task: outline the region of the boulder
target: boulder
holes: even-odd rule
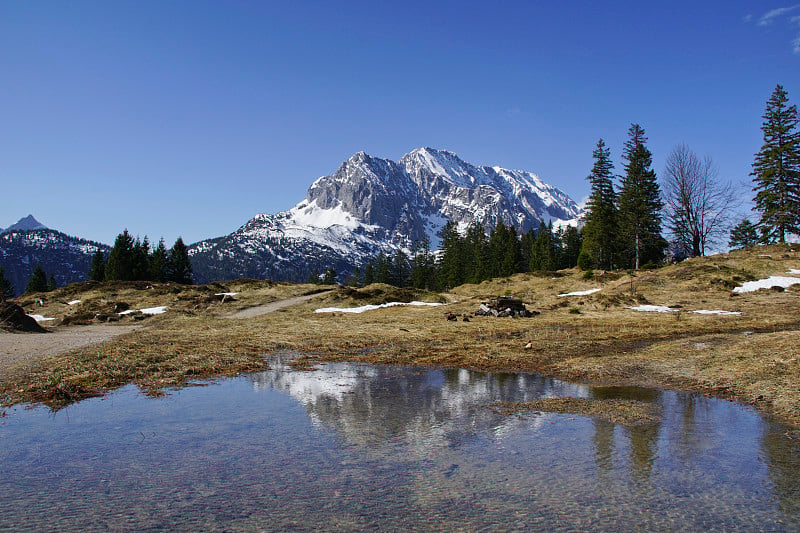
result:
[[[37,321],[26,313],[22,307],[12,302],[4,301],[0,303],[0,328],[12,331],[42,333],[46,333],[46,330],[39,325]]]
[[[539,312],[532,312],[527,309],[521,300],[510,297],[503,296],[494,298],[490,301],[481,303],[478,310],[474,314],[478,316],[513,317],[529,317],[534,316]]]

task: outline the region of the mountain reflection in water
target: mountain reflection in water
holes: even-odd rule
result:
[[[477,530],[633,530],[719,529],[792,531],[800,529],[800,449],[785,436],[786,430],[743,406],[684,393],[634,388],[582,386],[528,374],[489,374],[464,370],[436,370],[341,363],[323,364],[311,371],[292,371],[281,358],[273,360],[269,371],[170,392],[166,398],[148,399],[129,386],[103,399],[87,400],[56,413],[35,409],[12,408],[0,422],[0,530],[357,530],[372,529]],[[525,401],[564,396],[598,399],[633,399],[657,405],[661,416],[656,424],[628,427],[580,416],[531,412],[504,416],[486,406],[499,401]]]

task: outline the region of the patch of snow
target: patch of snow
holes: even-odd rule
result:
[[[793,274],[800,275],[800,269],[791,269],[787,272],[790,274]]]
[[[67,305],[71,306],[76,305],[82,302],[80,301],[82,300],[74,300],[67,302]]]
[[[592,294],[600,291],[602,288],[595,288],[582,291],[577,291],[568,293],[558,294],[558,297],[579,296],[583,296]]]
[[[335,207],[326,209],[318,206],[316,199],[308,203],[305,200],[290,210],[289,214],[293,222],[301,226],[325,229],[335,226],[340,226],[353,230],[359,227],[365,226],[370,227],[364,224],[356,217],[342,208],[341,203]]]
[[[391,302],[383,304],[375,305],[370,304],[354,308],[338,308],[332,307],[326,308],[322,308],[315,310],[315,313],[327,313],[331,312],[354,313],[359,314],[368,311],[384,308],[399,306],[439,306],[444,304],[438,303],[432,303],[426,302],[414,301],[409,303],[401,302]]]
[[[28,314],[28,316],[32,318],[38,323],[46,321],[50,321],[55,320],[57,319],[55,318],[44,317],[43,315],[35,314]]]
[[[215,293],[215,296],[222,296],[233,297],[239,294],[237,293],[239,292],[225,292],[221,293]]]
[[[671,308],[666,306],[648,305],[640,305],[634,307],[630,306],[626,308],[642,312],[658,312],[662,313],[669,312],[675,312],[680,309]]]
[[[743,313],[739,312],[722,310],[696,310],[691,312],[698,314],[711,315],[740,315]]]
[[[800,284],[800,278],[780,276],[770,276],[769,278],[753,281],[743,283],[742,286],[734,288],[732,292],[739,293],[744,293],[753,292],[762,289],[768,289],[774,286],[785,288],[795,284]]]
[[[119,313],[121,315],[127,315],[139,312],[146,315],[153,315],[162,314],[166,312],[168,306],[157,306],[159,307],[146,308],[138,310],[132,309],[124,311]]]

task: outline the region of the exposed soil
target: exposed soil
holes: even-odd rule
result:
[[[91,325],[87,326],[74,326],[66,328],[57,328],[45,334],[17,333],[0,332],[0,381],[2,381],[4,372],[13,365],[23,362],[42,357],[57,355],[76,349],[108,341],[141,328],[141,325]]]
[[[331,292],[330,290],[318,293],[310,294],[298,296],[282,300],[272,302],[262,305],[246,308],[228,315],[225,318],[242,319],[252,318],[267,314],[304,303],[312,299]]]

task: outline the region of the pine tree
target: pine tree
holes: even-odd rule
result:
[[[591,194],[588,202],[584,228],[582,233],[583,237],[582,249],[588,256],[592,266],[604,269],[613,269],[615,264],[616,248],[618,232],[617,218],[616,195],[613,185],[613,165],[610,155],[610,149],[606,147],[605,142],[601,138],[592,154],[595,160],[591,173],[587,178],[591,184]],[[577,262],[577,254],[575,260]]]
[[[465,265],[465,246],[464,241],[460,235],[454,222],[448,220],[441,232],[442,240],[442,244],[439,268],[440,274],[440,282],[443,287],[447,289],[463,284],[466,280]]]
[[[134,240],[126,228],[122,234],[118,235],[110,253],[105,268],[105,279],[108,281],[129,281],[133,280],[134,247],[135,245]]]
[[[574,226],[569,225],[561,229],[558,233],[558,239],[560,244],[559,265],[559,269],[571,268],[577,265],[578,257],[582,247],[583,240],[581,232]]]
[[[48,292],[54,291],[57,287],[57,283],[55,277],[53,273],[49,275],[47,288]]]
[[[554,270],[557,266],[557,261],[551,222],[546,226],[542,220],[540,224],[534,243],[529,266],[530,271]]]
[[[48,285],[47,276],[41,265],[37,264],[34,269],[32,274],[28,282],[25,292],[27,293],[44,292],[48,292]]]
[[[4,268],[0,265],[0,302],[12,297],[14,292],[13,286],[9,280],[5,276]]]
[[[364,278],[363,285],[366,286],[374,283],[374,267],[371,261],[365,266],[364,271]]]
[[[101,282],[105,280],[105,269],[106,261],[104,253],[98,249],[92,257],[92,262],[88,277],[93,281],[99,281]]]
[[[781,85],[777,85],[767,104],[762,128],[764,143],[760,151],[756,154],[751,175],[754,179],[755,209],[762,214],[756,225],[761,233],[761,241],[767,243],[776,241],[785,243],[787,233],[800,234],[800,131],[798,127],[797,109],[795,105],[787,106],[788,94]]]
[[[168,280],[177,283],[190,285],[193,283],[192,276],[192,266],[188,254],[188,250],[180,236],[169,251],[168,258]]]
[[[744,219],[731,230],[729,243],[728,244],[731,249],[750,249],[758,243],[758,238],[757,227],[747,219]]]
[[[140,281],[151,280],[150,271],[150,265],[149,261],[150,257],[150,249],[148,237],[146,235],[142,241],[137,237],[134,243],[133,249],[131,270],[132,272],[132,279]]]
[[[430,250],[430,242],[426,235],[422,241],[415,242],[412,248],[411,284],[414,288],[430,290],[434,290],[437,287],[435,265],[435,260],[433,255]]]
[[[661,235],[660,212],[663,206],[660,196],[660,191],[655,172],[650,168],[652,164],[652,155],[645,145],[647,140],[644,130],[636,123],[629,128],[629,138],[625,145],[623,156],[626,162],[624,176],[618,198],[618,208],[619,224],[622,248],[627,254],[628,266],[638,270],[643,264],[661,262],[668,242]]]
[[[472,283],[478,283],[493,276],[493,271],[497,269],[497,258],[493,257],[489,245],[486,233],[483,226],[475,222],[468,228],[465,236],[461,241],[461,259],[464,275],[459,284],[467,282]]]
[[[165,282],[167,277],[167,273],[169,258],[169,254],[162,236],[156,247],[150,255],[148,269],[149,267],[149,280],[156,282]]]

